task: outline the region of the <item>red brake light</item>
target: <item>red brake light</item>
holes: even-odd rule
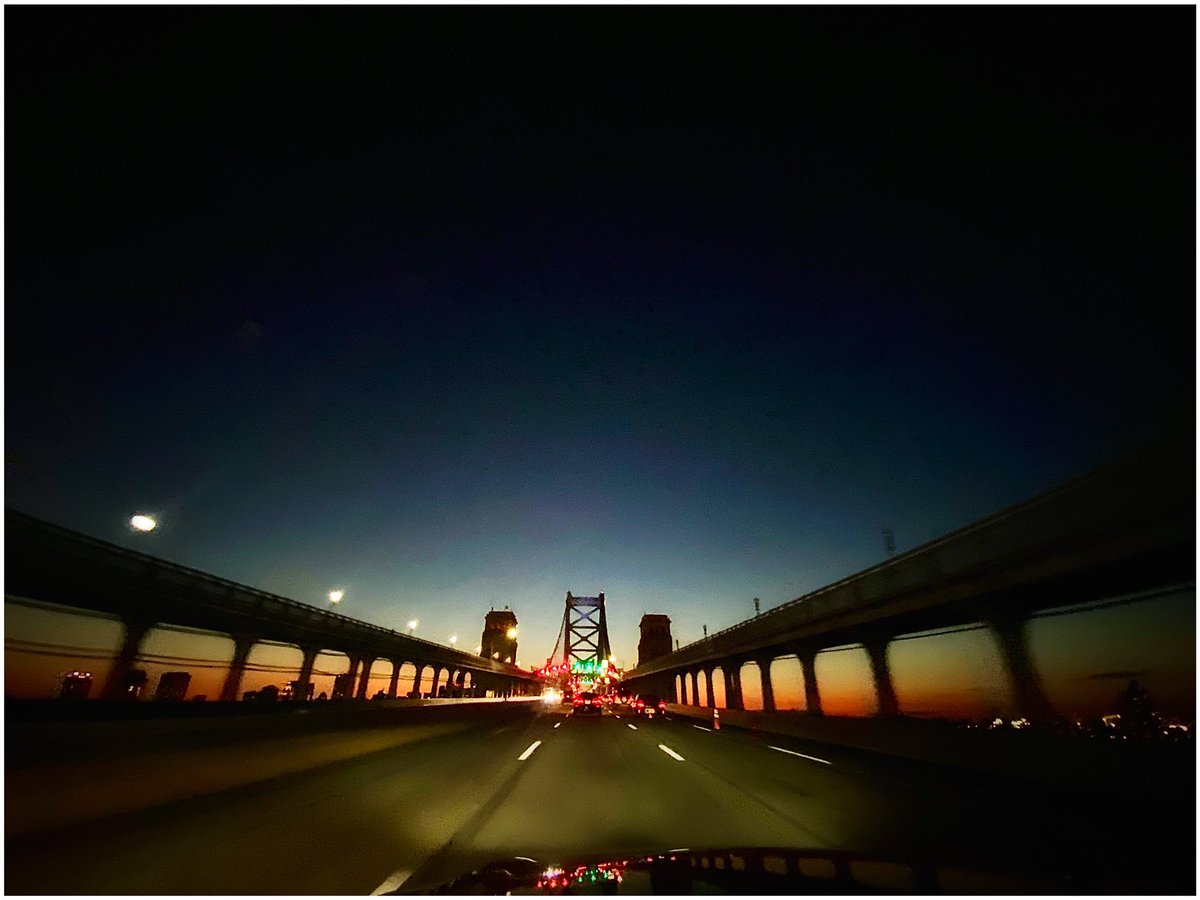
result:
[[[574,701],[574,705],[577,706],[582,705],[583,701],[580,699],[575,699]]]
[[[593,705],[599,706],[601,705],[601,701],[599,698],[595,698],[591,701]]]
[[[660,701],[658,705],[659,708],[665,708],[666,706],[666,702],[664,701]]]
[[[645,704],[644,701],[639,700],[637,703],[637,707],[640,708],[644,708]]]

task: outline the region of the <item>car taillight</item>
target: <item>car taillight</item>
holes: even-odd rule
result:
[[[574,705],[577,706],[582,705],[583,701],[579,699],[574,700]]]
[[[658,705],[659,709],[665,709],[666,705],[666,701],[660,701]]]
[[[644,701],[643,701],[638,700],[637,704],[638,709],[646,707]]]
[[[602,702],[599,698],[595,698],[597,699],[593,699],[592,704],[598,706],[600,706]]]

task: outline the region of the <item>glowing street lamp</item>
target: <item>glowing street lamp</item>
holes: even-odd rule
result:
[[[506,633],[507,638],[511,640],[517,637],[518,632],[516,627],[510,627]]]
[[[458,637],[455,633],[449,636],[448,641],[451,645],[457,644]]]
[[[413,619],[406,624],[410,634],[417,628],[419,624],[419,620]]]
[[[136,514],[130,520],[130,525],[133,530],[143,533],[153,531],[157,526],[157,522],[153,517],[142,514]]]
[[[334,589],[329,591],[328,595],[328,599],[331,604],[336,605],[341,602],[344,597],[344,590],[340,589]]]

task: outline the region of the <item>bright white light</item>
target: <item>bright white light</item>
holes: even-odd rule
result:
[[[341,602],[344,596],[344,591],[340,589],[333,589],[328,594],[328,598],[331,603],[334,604]]]
[[[155,519],[149,516],[139,514],[133,516],[130,520],[131,527],[140,532],[148,532],[153,530],[157,527],[157,523]]]
[[[498,653],[500,652],[494,652],[492,655],[494,659],[499,659],[500,654]]]
[[[408,629],[412,630],[419,626],[419,620],[413,619],[408,622],[407,625]]]
[[[561,694],[556,690],[552,689],[545,691],[542,695],[542,702],[548,705],[553,705],[559,703],[561,700]]]
[[[455,633],[448,637],[448,642],[452,645],[457,643],[458,637]]]
[[[479,646],[478,645],[475,649],[475,653],[481,653],[483,647]]]
[[[515,639],[518,633],[516,627],[513,627],[508,629],[506,634],[508,639]]]

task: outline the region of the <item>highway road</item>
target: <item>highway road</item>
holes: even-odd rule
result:
[[[787,847],[860,851],[887,859],[929,858],[955,871],[972,866],[1006,871],[1009,879],[986,883],[944,881],[943,888],[1005,893],[1026,884],[1021,873],[1084,875],[1062,885],[1090,892],[1194,892],[1194,793],[1181,794],[1182,821],[1157,804],[1080,795],[807,742],[725,729],[715,732],[683,718],[646,722],[619,708],[599,718],[571,717],[566,708],[535,705],[513,718],[382,750],[284,777],[87,823],[6,840],[6,894],[369,894],[439,883],[492,860],[519,855],[554,864],[580,857],[620,856],[681,848]]]

